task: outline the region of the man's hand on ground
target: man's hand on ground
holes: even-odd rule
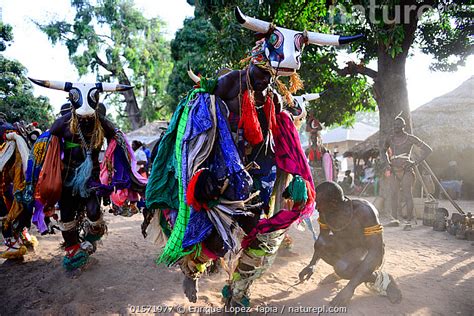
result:
[[[312,276],[314,272],[314,266],[312,265],[307,265],[299,274],[299,278],[300,282],[303,282],[309,280]]]

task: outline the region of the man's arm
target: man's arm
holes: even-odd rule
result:
[[[414,161],[414,165],[417,165],[426,159],[432,152],[432,148],[427,144],[417,137],[413,135],[410,135],[410,139],[412,143],[421,149],[421,155],[418,159]]]
[[[314,249],[313,256],[310,262],[299,274],[299,279],[301,283],[310,279],[314,271],[314,267],[317,263],[321,257],[320,252],[321,247],[325,244],[324,240],[328,240],[326,239],[329,238],[329,230],[324,224],[320,222],[320,233],[317,240],[315,241],[314,245]]]
[[[56,119],[52,125],[50,129],[51,136],[52,135],[54,135],[60,138],[64,137],[63,136],[64,130],[66,123],[67,125],[70,123],[68,123],[71,118],[71,114],[69,113]]]
[[[389,150],[388,150],[390,146],[389,138],[387,138],[384,143],[382,150],[383,150],[383,153],[381,157],[383,162],[383,165],[387,168],[389,168],[390,165]]]

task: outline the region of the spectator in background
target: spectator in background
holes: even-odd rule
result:
[[[132,148],[134,151],[134,155],[137,162],[137,171],[141,174],[146,177],[146,167],[148,163],[148,160],[146,154],[143,149],[143,145],[140,141],[134,140],[132,143]]]
[[[338,184],[343,188],[344,192],[345,192],[350,194],[352,191],[353,179],[351,176],[351,170],[346,170],[344,179]]]
[[[150,163],[151,153],[150,149],[148,148],[146,144],[142,144],[142,148],[146,155],[148,163]],[[148,165],[147,166],[148,168]]]

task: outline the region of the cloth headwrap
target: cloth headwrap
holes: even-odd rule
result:
[[[25,140],[21,136],[16,133],[10,133],[6,135],[6,139],[15,141],[17,149],[20,155],[22,163],[23,172],[26,173],[28,161],[29,151],[28,146]]]

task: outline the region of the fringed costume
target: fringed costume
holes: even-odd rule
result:
[[[60,228],[62,232],[66,254],[63,260],[63,267],[68,271],[77,270],[88,263],[90,255],[96,251],[97,244],[108,230],[100,207],[102,199],[113,194],[115,198],[129,198],[138,192],[144,192],[146,180],[135,172],[133,153],[122,132],[118,131],[99,109],[99,93],[106,91],[122,91],[132,88],[126,85],[103,83],[79,83],[48,81],[31,79],[34,83],[52,89],[63,90],[69,93],[69,99],[72,105],[71,110],[55,120],[49,131],[50,135],[48,139],[39,143],[31,161],[32,168],[28,186],[29,197],[33,191],[35,200],[39,201],[45,212],[50,212],[58,203],[60,211]],[[99,165],[99,153],[106,138],[109,146],[102,166]],[[39,152],[46,152],[43,160]]]
[[[276,91],[280,92],[289,105],[293,105],[292,94],[303,87],[296,70],[300,68],[300,55],[306,43],[338,45],[344,37],[308,32],[299,32],[277,27],[272,24],[245,16],[236,8],[236,18],[242,26],[265,35],[257,44],[245,61],[250,62],[246,69],[232,71],[216,80],[201,78],[188,69],[188,74],[197,85],[178,106],[172,118],[168,129],[159,146],[158,153],[153,165],[146,193],[147,207],[156,211],[149,227],[149,236],[164,247],[157,261],[169,265],[179,263],[186,277],[183,284],[189,300],[196,301],[196,283],[190,292],[188,279],[196,280],[205,270],[209,262],[227,254],[242,254],[233,278],[224,289],[223,293],[231,304],[248,305],[248,292],[250,284],[270,266],[289,226],[294,222],[309,216],[314,209],[314,188],[310,170],[303,152],[295,125],[282,110],[281,99]],[[283,200],[281,196],[290,181],[299,189],[287,195],[287,199],[301,198],[293,209],[280,212]],[[279,79],[281,75],[290,77],[288,88]],[[238,243],[247,234],[241,244]]]
[[[17,133],[14,127],[10,124],[3,122],[0,127],[0,209],[1,229],[7,250],[0,252],[0,257],[7,259],[21,259],[27,252],[27,248],[34,247],[38,244],[36,238],[28,233],[28,228],[30,227],[32,214],[26,206],[24,202],[23,194],[25,187],[25,176],[27,168],[28,154],[29,149],[28,145],[24,138]]]

